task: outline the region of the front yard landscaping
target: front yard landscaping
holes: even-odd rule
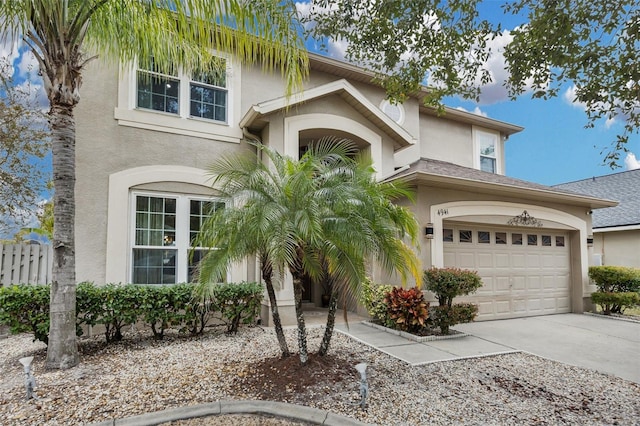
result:
[[[32,343],[32,335],[21,334],[0,340],[0,419],[12,425],[39,425],[84,424],[171,408],[221,400],[265,399],[302,404],[350,416],[365,422],[384,425],[403,424],[591,424],[634,424],[640,411],[640,386],[619,378],[521,353],[438,363],[415,367],[399,361],[338,333],[334,338],[330,352],[323,362],[312,356],[307,366],[300,368],[298,357],[293,356],[285,361],[279,359],[279,348],[272,330],[258,327],[241,327],[237,335],[208,332],[200,336],[182,337],[168,329],[164,340],[153,339],[151,331],[132,331],[127,327],[122,341],[106,345],[103,336],[81,339],[81,365],[68,370],[44,371],[45,347],[41,342]],[[35,355],[34,368],[38,400],[25,401],[22,366],[17,362],[20,357]],[[353,367],[359,362],[368,362],[369,394],[367,411],[360,410],[358,376]],[[315,346],[322,337],[323,328],[313,328],[309,330],[309,342]],[[285,330],[290,345],[295,344],[295,330]]]

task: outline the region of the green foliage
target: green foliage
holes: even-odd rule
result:
[[[636,292],[595,292],[591,294],[592,302],[600,306],[604,315],[610,315],[613,313],[623,313],[628,308],[640,304],[640,295]]]
[[[423,282],[426,288],[435,293],[438,300],[439,306],[433,308],[432,319],[434,324],[440,328],[442,334],[447,335],[451,326],[460,323],[471,322],[477,314],[478,309],[476,305],[470,304],[452,304],[455,297],[473,293],[482,286],[482,282],[477,272],[455,268],[432,268],[425,271],[423,277]]]
[[[432,268],[425,271],[423,277],[423,282],[426,288],[436,294],[440,306],[452,306],[452,302],[455,297],[473,293],[482,286],[482,281],[478,274],[474,271],[465,270],[456,268]]]
[[[103,292],[102,287],[99,287],[90,282],[85,282],[78,284],[76,292],[76,314],[78,335],[82,335],[82,326],[95,326],[101,317],[103,310]]]
[[[118,341],[123,339],[122,330],[125,326],[135,324],[141,312],[142,286],[132,285],[119,285],[109,284],[101,288],[102,304],[101,314],[98,319],[98,324],[104,325],[106,329],[105,336],[107,342]]]
[[[431,319],[434,325],[438,327],[443,335],[448,335],[450,332],[450,327],[460,323],[465,323],[472,322],[476,317],[478,310],[478,306],[470,303],[457,303],[450,306],[445,305],[433,307],[431,311]]]
[[[589,277],[594,281],[600,292],[636,292],[640,290],[640,269],[618,266],[591,266],[589,269]]]
[[[247,324],[254,323],[256,318],[259,314],[263,296],[264,288],[261,284],[255,283],[247,283],[243,282],[238,284],[231,283],[227,284],[215,284],[212,292],[213,294],[213,310],[220,313],[221,319],[227,324],[227,333],[237,333],[240,323]]]
[[[0,287],[0,323],[9,326],[10,332],[14,334],[25,332],[31,332],[34,336],[34,341],[39,340],[48,344],[49,320],[49,309],[50,285],[14,285],[6,287]]]
[[[383,301],[387,308],[387,314],[391,324],[393,324],[392,328],[411,333],[421,331],[426,325],[426,321],[429,317],[428,312],[429,304],[424,299],[423,293],[416,287],[410,289],[406,289],[399,287],[394,287],[391,291],[387,293]]]
[[[258,316],[264,288],[256,283],[222,284],[214,286],[209,300],[204,304],[194,294],[194,284],[181,284],[169,286],[116,285],[96,286],[88,281],[77,285],[76,300],[76,332],[78,336],[83,335],[82,326],[104,325],[107,343],[121,340],[123,336],[122,331],[124,327],[142,321],[150,327],[156,339],[162,339],[166,330],[171,327],[177,327],[180,332],[188,331],[194,334],[201,333],[207,324],[216,317],[226,324],[228,332],[236,332],[241,324],[250,324]],[[50,290],[50,285],[15,285],[7,287],[0,287],[0,324],[8,325],[12,333],[32,332],[35,339],[48,343]]]
[[[553,1],[517,0],[507,5],[506,11],[515,14],[526,13],[527,24],[512,30],[513,41],[505,47],[505,57],[510,74],[509,86],[511,95],[515,96],[531,89],[534,97],[547,98],[558,95],[569,82],[575,86],[575,101],[584,106],[589,120],[588,127],[593,127],[596,121],[619,117],[624,129],[605,156],[605,161],[614,166],[625,149],[629,134],[637,133],[640,126],[640,110],[638,106],[638,76],[637,59],[640,54],[640,4],[635,0],[592,0],[588,1],[568,0]]]
[[[360,299],[360,303],[364,306],[371,317],[386,326],[390,325],[388,322],[389,318],[386,304],[384,302],[385,296],[393,289],[393,285],[374,284],[369,277],[361,284]]]
[[[141,314],[141,318],[151,329],[155,338],[161,340],[164,336],[164,331],[172,326],[181,326],[189,316],[186,312],[193,312],[189,309],[192,299],[191,294],[193,289],[193,285],[183,284],[179,284],[174,286],[140,286],[138,297],[139,306]]]
[[[479,95],[477,79],[488,82],[490,77],[487,71],[482,72],[481,67],[488,57],[487,42],[490,38],[491,30],[489,23],[480,19],[477,7],[479,0],[457,1],[452,2],[401,0],[373,2],[369,1],[349,1],[315,0],[309,10],[309,15],[302,20],[313,24],[308,26],[311,36],[321,40],[327,37],[344,40],[347,46],[346,57],[355,63],[363,63],[374,72],[392,99],[402,102],[420,89],[420,84],[428,77],[431,87],[424,100],[428,105],[439,105],[443,97],[450,95],[460,95],[474,100]]]

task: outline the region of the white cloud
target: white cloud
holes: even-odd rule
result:
[[[486,112],[482,111],[480,107],[478,106],[477,106],[471,111],[459,106],[460,107],[456,107],[456,109],[462,111],[467,112],[484,117],[488,117],[488,115]]]
[[[626,157],[624,161],[626,170],[631,170],[640,169],[640,161],[636,159],[636,157],[634,153],[629,152]]]
[[[29,78],[33,79],[37,76],[39,69],[39,65],[34,55],[29,51],[25,51],[21,56],[18,61],[17,66],[19,72],[19,76],[23,78]]]
[[[506,60],[504,56],[505,47],[512,42],[514,37],[509,30],[504,30],[501,34],[487,41],[487,47],[491,52],[488,59],[483,66],[488,72],[492,82],[485,84],[481,84],[481,76],[478,75],[476,83],[481,89],[479,102],[482,104],[491,104],[510,99],[506,85],[505,85],[509,78],[509,73],[506,64]],[[531,86],[533,81],[529,78],[525,87],[525,93],[531,91]]]

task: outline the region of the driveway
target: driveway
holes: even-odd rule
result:
[[[492,343],[518,350],[526,351],[543,357],[569,364],[611,374],[640,384],[640,323],[630,322],[582,314],[560,314],[544,316],[513,319],[488,321],[456,325],[455,329],[469,334]]]

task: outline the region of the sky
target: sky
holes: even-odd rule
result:
[[[486,63],[496,82],[483,88],[479,103],[470,102],[455,98],[445,98],[445,105],[524,127],[522,132],[512,135],[505,144],[505,175],[547,185],[551,185],[619,172],[626,170],[625,159],[629,168],[640,168],[640,162],[635,158],[634,153],[640,158],[640,136],[636,134],[630,136],[627,146],[630,152],[629,158],[621,155],[620,168],[612,169],[603,161],[608,149],[622,128],[620,122],[603,120],[590,129],[584,128],[588,121],[583,107],[572,102],[572,85],[564,86],[560,96],[549,100],[531,99],[531,93],[524,94],[514,101],[508,99],[506,89],[501,85],[507,76],[504,65],[504,58],[499,54],[494,56]],[[485,0],[480,6],[480,17],[495,24],[500,23],[506,31],[503,35],[490,42],[493,51],[500,51],[500,47],[510,40],[508,31],[525,23],[524,18],[503,14],[501,7],[503,0]],[[329,42],[326,51],[320,53],[343,60],[346,47],[342,42]],[[303,11],[308,6],[304,3],[298,3],[298,9]],[[314,43],[307,43],[308,48],[314,50]]]

